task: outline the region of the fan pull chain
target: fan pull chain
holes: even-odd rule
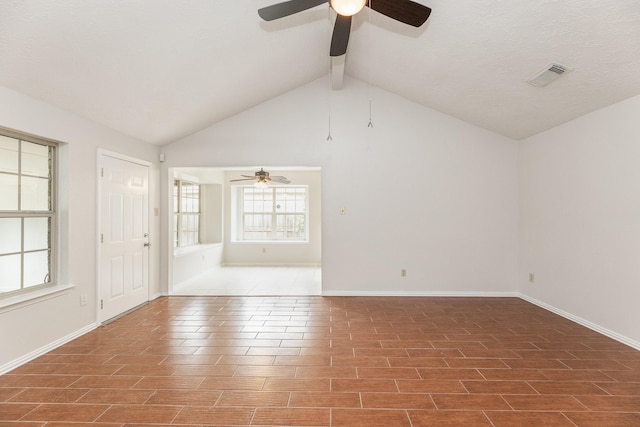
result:
[[[331,133],[331,102],[332,98],[331,93],[332,90],[331,85],[331,76],[329,76],[329,82],[330,86],[329,88],[328,117],[328,135],[326,139],[326,141],[332,141],[333,139]]]
[[[367,39],[368,37],[367,49],[368,65],[367,70],[368,72],[367,76],[368,82],[368,86],[367,90],[369,99],[369,117],[368,128],[373,128],[372,117],[372,110],[371,87],[371,27],[372,29],[371,20],[371,13],[373,0],[369,0],[368,4],[369,8],[367,12],[368,24]]]
[[[331,118],[332,96],[332,90],[333,90],[331,82],[331,58],[329,58],[329,84],[328,107],[328,134],[326,140],[327,141],[333,141],[333,139],[331,133]],[[331,8],[328,9],[329,13],[329,18],[331,18]]]

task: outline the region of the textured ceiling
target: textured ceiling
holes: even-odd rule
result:
[[[328,47],[331,34],[331,17],[327,4],[274,22],[262,22],[255,11],[278,0],[225,1],[211,0],[1,0],[0,5],[0,84],[83,116],[150,143],[166,144],[329,73]],[[640,93],[640,1],[632,0],[418,0],[434,10],[426,25],[416,30],[366,9],[355,17],[346,62],[346,74],[458,118],[518,140]],[[523,80],[552,61],[574,69],[543,89],[527,85]]]

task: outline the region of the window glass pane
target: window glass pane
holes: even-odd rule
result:
[[[0,254],[14,253],[21,251],[21,218],[0,218]]]
[[[245,203],[249,204],[248,209],[245,209],[245,212],[271,212],[273,208],[273,191],[270,189],[263,189],[247,188],[246,191]]]
[[[277,226],[278,236],[283,239],[297,240],[304,239],[305,235],[305,215],[301,214],[286,214],[286,215],[277,215]]]
[[[181,193],[181,206],[182,212],[199,212],[199,185],[182,182]]]
[[[200,243],[199,242],[200,185],[179,180],[174,180],[174,212],[176,213],[173,224],[174,242],[174,247],[183,247]]]
[[[6,292],[21,291],[33,287],[54,282],[51,266],[55,258],[53,237],[51,227],[55,221],[53,184],[55,186],[51,163],[56,148],[55,144],[49,145],[44,142],[32,142],[0,135],[0,209],[5,217],[0,217],[0,299]],[[44,211],[40,216],[35,216],[29,211]]]
[[[49,222],[49,218],[45,217],[39,218],[24,218],[24,250],[27,251],[43,249],[49,249],[49,233],[50,229]]]
[[[21,184],[21,210],[34,210],[49,211],[49,180],[46,178],[36,178],[23,176]]]
[[[198,234],[199,236],[199,215],[187,214],[182,214],[181,219],[181,226],[182,230],[179,238],[180,240],[180,246],[184,247],[185,246],[197,244],[199,243]]]
[[[245,187],[241,189],[242,195],[242,204],[240,212],[243,212],[241,238],[245,240],[306,240],[306,220],[307,187],[286,187],[272,187],[265,189],[259,189],[252,187]],[[276,224],[272,224],[273,214],[276,214]]]
[[[15,173],[18,173],[18,158],[19,142],[17,139],[8,137],[0,134],[0,171]]]
[[[49,282],[49,255],[48,251],[39,251],[41,252],[25,253],[24,256],[24,288]]]
[[[178,215],[174,215],[173,218],[173,230],[174,248],[177,247],[178,247]]]
[[[186,232],[185,234],[188,246],[189,245],[193,245],[197,244],[198,240],[198,234],[199,233],[190,231],[191,232]]]
[[[18,210],[18,176],[0,173],[0,210]]]
[[[174,181],[173,196],[173,210],[174,212],[178,212],[179,208],[178,198],[179,186],[179,182],[181,181],[176,180]]]
[[[21,160],[22,164],[21,174],[31,175],[48,178],[49,176],[49,146],[23,141],[22,144],[22,156]]]
[[[244,234],[243,238],[246,240],[260,240],[270,238],[271,224],[272,215],[252,214],[246,214],[244,220]]]
[[[260,190],[263,192],[264,206],[264,212],[272,212],[274,204],[274,196],[273,192],[269,189],[265,190]]]
[[[9,255],[7,256],[0,256],[0,292],[7,292],[20,289],[20,255]]]

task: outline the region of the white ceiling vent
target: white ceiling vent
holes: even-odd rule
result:
[[[572,70],[568,67],[557,63],[551,63],[544,68],[538,72],[529,77],[526,82],[534,86],[541,87],[545,86],[551,82],[555,80],[561,76],[565,73]]]

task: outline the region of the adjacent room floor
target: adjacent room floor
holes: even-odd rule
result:
[[[300,296],[321,294],[321,267],[221,267],[212,269],[197,277],[174,287],[171,293],[173,295],[188,295],[192,296],[203,295],[270,296],[287,295],[296,295]]]
[[[517,298],[283,297],[162,297],[0,377],[0,418],[3,426],[158,426],[162,425],[289,426],[529,426],[640,426],[640,352]]]

